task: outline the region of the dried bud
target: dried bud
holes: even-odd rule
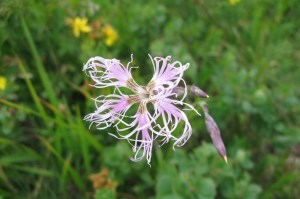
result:
[[[103,168],[99,173],[93,174],[90,175],[89,178],[92,182],[93,183],[93,187],[96,191],[98,189],[109,188],[113,190],[116,188],[117,184],[117,183],[108,178],[108,176],[109,172],[107,168]]]
[[[193,84],[190,88],[190,91],[196,96],[203,98],[208,98],[209,96],[202,90],[198,87],[194,85]]]
[[[205,121],[208,132],[209,132],[214,145],[216,148],[218,152],[221,156],[226,162],[227,163],[226,149],[223,142],[220,131],[216,123],[213,118],[212,118],[208,112],[208,110],[206,106],[205,105],[201,105],[202,108],[205,114]]]

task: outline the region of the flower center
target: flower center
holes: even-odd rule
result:
[[[143,87],[139,87],[137,90],[137,93],[140,99],[140,101],[147,100],[149,100],[150,94],[145,88],[144,85]]]

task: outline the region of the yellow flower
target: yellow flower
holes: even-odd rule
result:
[[[229,2],[232,6],[233,5],[237,4],[240,0],[229,0]]]
[[[86,33],[90,32],[91,31],[91,27],[87,25],[87,18],[83,18],[77,17],[74,19],[67,19],[66,22],[69,26],[70,25],[73,29],[73,35],[74,33],[75,37],[79,37],[81,32]]]
[[[106,38],[105,40],[105,44],[108,46],[112,46],[118,39],[118,34],[115,29],[112,29],[114,28],[110,25],[105,25],[103,28],[103,32]]]
[[[1,76],[0,77],[0,90],[5,90],[6,86],[7,79],[5,77]]]

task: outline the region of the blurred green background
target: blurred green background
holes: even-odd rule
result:
[[[47,0],[0,0],[0,198],[104,198],[140,199],[145,198],[170,199],[197,198],[203,199],[218,198],[264,199],[283,198],[300,198],[300,91],[299,87],[300,75],[300,3],[296,0],[158,0],[148,1],[117,0],[71,1]],[[159,148],[154,146],[151,167],[144,161],[133,163],[128,158],[133,155],[129,144],[125,141],[116,140],[106,133],[116,131],[112,128],[101,131],[90,128],[81,118],[95,109],[91,97],[109,93],[111,89],[94,89],[89,86],[90,80],[82,71],[82,66],[90,57],[98,55],[107,58],[118,58],[125,64],[129,61],[131,52],[135,55],[133,65],[141,67],[133,71],[138,82],[146,82],[151,78],[152,68],[148,55],[165,57],[171,55],[173,60],[192,64],[185,75],[186,82],[199,86],[211,96],[207,101],[211,114],[219,125],[227,149],[229,164],[225,163],[217,153],[206,130],[203,117],[199,118],[193,113],[188,114],[193,130],[193,135],[186,145],[173,151],[171,142]]]

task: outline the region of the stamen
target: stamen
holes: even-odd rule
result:
[[[139,85],[134,81],[135,80],[131,78],[127,80],[126,84],[128,88],[135,92],[137,92],[137,91],[139,87]]]

